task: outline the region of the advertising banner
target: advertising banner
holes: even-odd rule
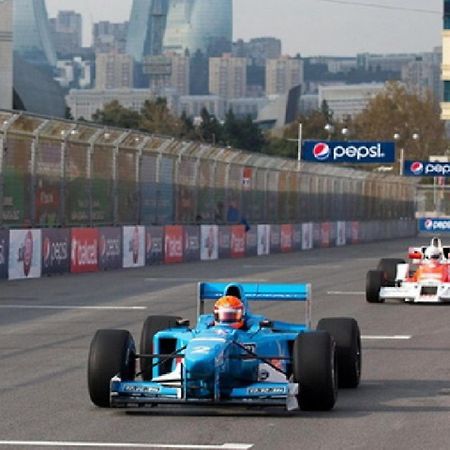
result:
[[[42,229],[42,274],[46,275],[68,273],[70,272],[70,259],[71,255],[70,248],[71,238],[69,229]]]
[[[258,239],[257,228],[253,226],[245,233],[246,243],[246,256],[257,256],[258,244]]]
[[[281,252],[285,253],[287,252],[291,252],[292,250],[292,240],[293,228],[292,224],[282,224],[280,230],[280,242]]]
[[[8,268],[9,238],[9,234],[8,230],[0,230],[0,279],[4,279],[8,278]]]
[[[281,250],[281,240],[280,229],[280,225],[271,225],[270,228],[270,252],[271,254],[275,253],[279,253]]]
[[[146,265],[151,265],[160,264],[164,262],[164,228],[161,226],[146,226]]]
[[[39,278],[41,275],[41,247],[42,243],[41,234],[41,230],[35,230],[30,229],[26,230],[10,230],[9,237],[9,255],[8,276],[10,280],[33,278]]]
[[[352,244],[356,244],[360,242],[360,226],[359,222],[354,221],[352,222],[351,223],[351,242]]]
[[[165,256],[165,264],[179,263],[183,262],[183,226],[177,225],[171,226],[164,226]]]
[[[245,256],[246,246],[245,225],[233,225],[231,228],[231,258],[240,258]]]
[[[421,232],[425,232],[429,233],[438,232],[450,232],[450,218],[421,218],[418,220],[419,230]]]
[[[97,272],[99,267],[98,260],[98,246],[99,240],[97,228],[73,228],[71,231],[71,273]]]
[[[450,162],[441,162],[419,161],[406,160],[404,163],[404,170],[403,172],[405,176],[426,177],[450,177]]]
[[[145,226],[125,226],[123,229],[123,268],[143,267],[145,264]]]
[[[302,226],[302,250],[309,250],[313,248],[313,224],[311,223],[304,223],[300,226]]]
[[[329,222],[330,227],[329,238],[329,247],[332,247],[336,246],[337,236],[337,222]]]
[[[358,141],[341,141],[335,142],[311,140],[306,140],[303,145],[302,154],[302,160],[320,163],[361,163],[365,164],[376,163],[390,163],[395,162],[395,142],[382,142],[376,141],[372,142]]]
[[[338,221],[337,224],[336,246],[345,246],[346,244],[346,223],[342,221]]]
[[[218,259],[219,253],[219,229],[217,225],[201,225],[201,261],[214,260]]]
[[[200,226],[184,226],[184,255],[183,257],[185,262],[200,261],[201,245]]]
[[[293,227],[293,232],[292,237],[293,235],[292,242],[292,246],[294,251],[297,251],[302,249],[302,225],[300,224],[294,224]]]
[[[322,244],[322,224],[320,223],[313,223],[313,248],[320,248]]]
[[[222,225],[224,226],[219,226],[219,259],[221,259],[230,258],[231,254],[231,228],[230,226]]]
[[[257,225],[257,239],[258,243],[257,248],[257,255],[260,256],[270,255],[270,225]]]
[[[104,271],[107,270],[116,270],[122,268],[123,256],[122,251],[123,247],[122,240],[122,229],[119,227],[104,227],[99,229],[99,269]]]
[[[322,248],[326,248],[330,246],[330,223],[326,222],[321,224],[321,241],[320,245]]]

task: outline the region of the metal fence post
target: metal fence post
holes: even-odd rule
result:
[[[68,131],[64,132],[63,140],[61,144],[60,179],[60,221],[59,219],[60,225],[64,227],[66,225],[65,218],[65,199],[66,177],[66,164],[67,146],[68,138],[76,129],[78,125],[72,125]]]
[[[142,159],[143,151],[147,145],[151,141],[151,137],[145,136],[141,144],[137,148],[137,153],[135,170],[135,174],[136,192],[135,191],[136,199],[136,217],[138,225],[142,224],[142,197],[141,182],[142,176],[141,178]]]
[[[45,119],[33,132],[33,139],[31,145],[30,173],[31,179],[31,191],[30,195],[31,203],[30,207],[31,211],[30,218],[31,224],[33,227],[36,223],[36,186],[37,180],[36,176],[37,162],[37,153],[39,145],[39,138],[41,132],[50,121]]]
[[[113,224],[116,225],[118,224],[118,211],[119,213],[118,204],[118,157],[120,150],[120,146],[124,141],[131,133],[131,131],[124,132],[117,138],[113,144],[113,166],[112,170],[113,172],[112,176],[113,184]]]
[[[98,139],[104,132],[105,130],[99,129],[91,136],[88,142],[88,145],[86,153],[86,177],[87,185],[88,193],[87,191],[88,197],[88,210],[89,208],[88,214],[89,226],[92,227],[93,223],[93,215],[92,192],[92,156],[95,148],[95,144]]]
[[[7,150],[7,134],[9,129],[12,125],[22,114],[15,114],[8,120],[3,123],[0,128],[0,228],[3,224],[4,192],[4,156]]]

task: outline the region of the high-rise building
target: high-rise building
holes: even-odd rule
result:
[[[226,54],[221,57],[214,57],[209,59],[209,89],[210,93],[227,99],[246,97],[247,62],[247,58],[234,57],[230,54]]]
[[[56,53],[48,18],[45,0],[13,0],[14,12],[13,11],[14,34],[14,50],[27,62],[43,66],[56,66]]]
[[[172,89],[178,95],[189,95],[190,64],[189,57],[183,55],[173,54],[166,54],[159,56],[148,56],[144,58],[143,65],[143,73],[149,76],[149,88],[158,93],[162,90]]]
[[[444,84],[443,101],[441,104],[442,111],[441,116],[443,120],[450,121],[450,0],[444,0],[444,12],[443,35],[443,46],[442,69],[442,79]]]
[[[13,28],[13,8],[12,4],[13,0],[2,0],[0,3],[0,81],[0,108],[11,109],[13,105],[13,41],[12,43],[13,36],[12,32]]]
[[[101,21],[93,25],[93,49],[95,53],[104,52],[109,53],[107,52],[115,51],[121,53],[126,53],[126,45],[129,22],[119,23],[112,23],[108,21]]]
[[[57,17],[50,19],[50,28],[53,36],[53,40],[55,44],[56,53],[65,55],[78,53],[82,46],[82,15],[73,11],[59,11]]]
[[[299,58],[292,58],[285,56],[277,59],[268,59],[266,62],[266,95],[286,94],[289,90],[295,86],[303,84],[304,80],[303,61]]]
[[[133,58],[129,55],[116,52],[112,52],[108,53],[98,53],[96,56],[96,90],[120,89],[133,87]]]
[[[169,0],[134,0],[131,13],[126,46],[126,52],[132,56],[136,62],[142,62],[144,56],[159,55],[162,53],[163,40],[166,27],[166,22],[169,5]]]
[[[231,52],[232,42],[232,0],[171,0],[167,16],[167,22],[163,45],[164,50],[181,54],[188,52],[192,55],[199,50],[209,56],[220,56],[224,53]]]

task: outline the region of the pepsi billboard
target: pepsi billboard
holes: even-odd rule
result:
[[[9,248],[9,230],[0,230],[0,279],[6,279],[8,276],[8,266],[9,252],[8,254]]]
[[[441,232],[450,232],[450,218],[421,218],[418,222],[420,232],[434,233]]]
[[[66,229],[42,229],[42,274],[47,275],[69,273],[70,271],[70,260],[71,256],[70,247],[71,241],[70,230]]]
[[[302,155],[302,160],[320,163],[360,163],[364,164],[377,163],[391,163],[395,162],[395,142],[389,142],[369,141],[371,142],[359,141],[334,142],[326,141],[308,140],[303,142]]]
[[[122,268],[123,257],[122,230],[120,227],[104,227],[99,229],[99,249],[98,253],[99,261],[99,269],[104,271],[109,270],[116,270]]]
[[[404,163],[404,175],[408,176],[425,177],[450,177],[450,163],[446,162],[415,161],[411,160],[406,160]]]

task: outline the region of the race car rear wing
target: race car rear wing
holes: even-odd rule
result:
[[[246,307],[248,307],[248,301],[290,301],[305,302],[305,324],[311,328],[311,302],[312,298],[311,291],[311,285],[306,283],[298,284],[249,283],[239,283],[199,282],[198,287],[197,317],[204,314],[204,304],[206,300],[216,300],[225,295],[234,295],[241,299]]]

